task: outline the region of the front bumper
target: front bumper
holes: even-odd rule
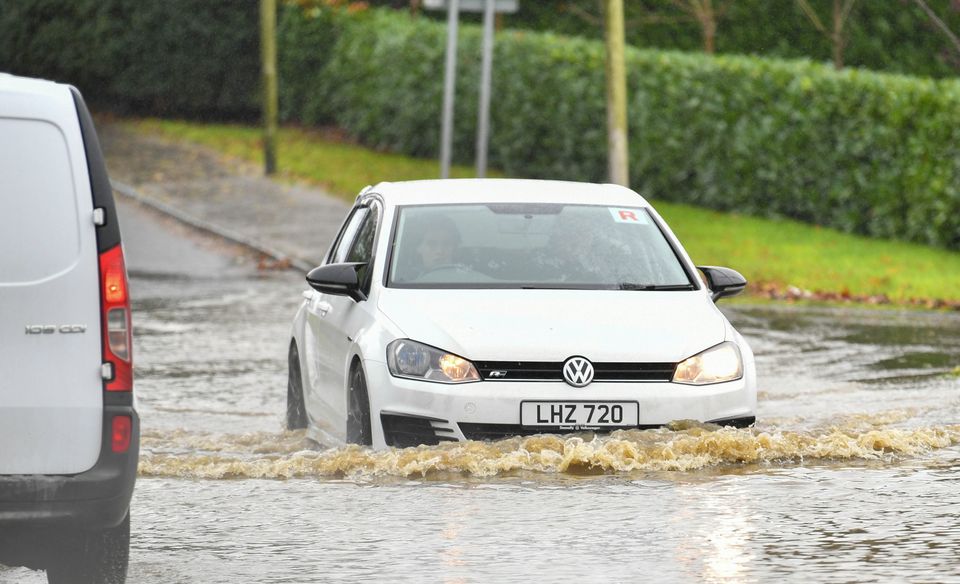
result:
[[[735,425],[749,423],[754,418],[756,409],[756,384],[749,371],[739,380],[707,386],[696,386],[659,382],[647,383],[595,382],[584,388],[574,388],[562,382],[485,381],[453,385],[398,378],[391,375],[384,362],[365,361],[373,431],[374,447],[381,448],[391,445],[406,445],[414,442],[397,441],[395,435],[398,431],[413,441],[416,428],[431,430],[440,441],[503,436],[513,433],[547,433],[557,429],[520,427],[520,401],[560,401],[583,400],[639,402],[639,427],[656,427],[678,420],[695,420],[703,422],[729,421]]]

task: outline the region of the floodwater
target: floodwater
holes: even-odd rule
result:
[[[311,445],[300,433],[283,431],[288,328],[303,288],[301,277],[289,272],[257,272],[246,258],[217,260],[222,250],[205,249],[211,263],[194,269],[162,269],[163,261],[134,270],[136,382],[143,425],[141,475],[134,498],[130,582],[527,582],[658,581],[761,582],[779,579],[836,582],[960,580],[960,346],[960,314],[888,310],[811,308],[783,305],[727,305],[724,310],[754,348],[760,377],[759,418],[756,428],[737,430],[682,423],[663,430],[619,432],[609,436],[550,436],[382,452]],[[43,581],[42,573],[0,570],[0,582]]]

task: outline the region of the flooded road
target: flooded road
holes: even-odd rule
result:
[[[126,205],[122,207],[134,298],[136,382],[143,429],[141,474],[134,497],[130,582],[505,582],[662,581],[761,582],[779,578],[833,582],[960,580],[960,348],[960,315],[911,311],[809,308],[781,305],[728,305],[723,308],[756,352],[760,385],[758,427],[739,430],[680,423],[668,429],[595,436],[539,437],[374,453],[357,448],[326,449],[313,446],[299,433],[283,432],[288,329],[304,285],[297,273],[257,270],[253,258]],[[42,573],[0,570],[0,582],[43,581]]]

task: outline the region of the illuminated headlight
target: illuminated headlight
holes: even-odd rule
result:
[[[390,343],[387,347],[387,361],[390,372],[393,376],[412,378],[445,383],[459,383],[479,381],[480,377],[475,367],[470,361],[427,345],[406,339],[399,339]]]
[[[704,385],[730,381],[740,379],[743,374],[743,366],[740,350],[735,343],[727,341],[706,350],[679,363],[674,374],[673,381],[679,383],[695,385]]]

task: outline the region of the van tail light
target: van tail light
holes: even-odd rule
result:
[[[132,343],[130,305],[127,278],[122,247],[118,245],[100,254],[101,302],[104,366],[107,391],[132,391]]]
[[[111,438],[112,451],[115,453],[124,453],[128,451],[130,447],[132,434],[132,416],[122,415],[112,417]]]

